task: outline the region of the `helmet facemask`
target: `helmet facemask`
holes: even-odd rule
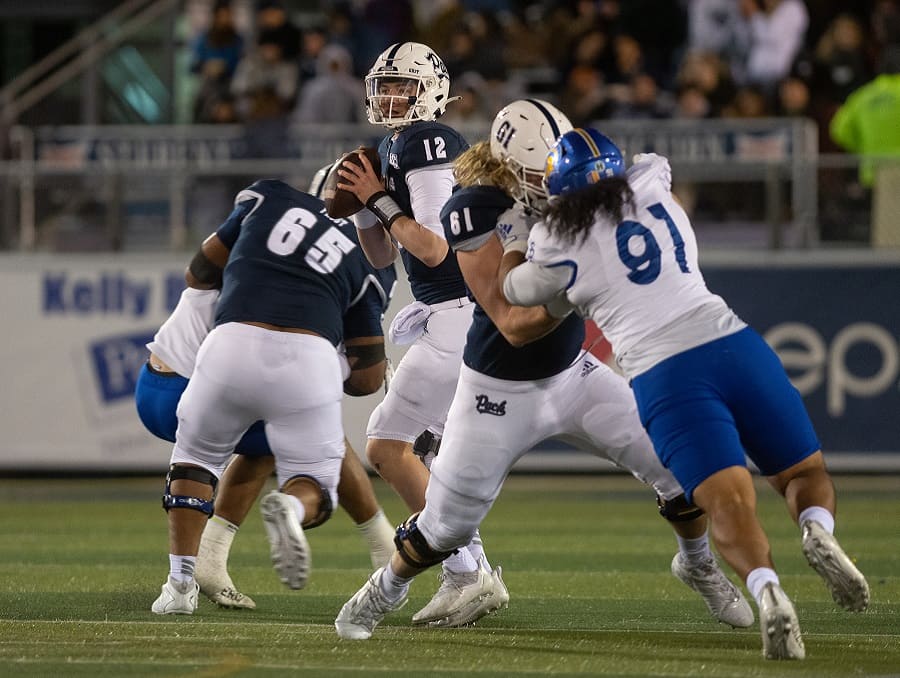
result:
[[[450,77],[442,60],[428,47],[419,43],[400,43],[389,48],[378,58],[365,79],[366,91],[367,116],[370,123],[394,129],[401,129],[416,121],[434,121],[442,115],[448,103],[456,98],[449,98]]]

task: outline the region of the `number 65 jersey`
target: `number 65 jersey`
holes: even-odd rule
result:
[[[320,335],[335,345],[342,342],[348,309],[353,307],[355,336],[381,336],[381,316],[396,278],[393,266],[377,272],[367,261],[358,242],[355,228],[349,220],[328,218],[321,201],[278,180],[262,180],[241,191],[236,197],[234,210],[216,232],[230,252],[223,274],[223,284],[215,319],[216,326],[231,322],[261,322],[282,327],[307,329]]]
[[[709,291],[698,265],[698,251],[695,235],[688,217],[671,193],[671,173],[667,159],[654,154],[646,154],[627,170],[626,177],[634,193],[633,205],[625,205],[622,222],[616,224],[600,213],[584,242],[567,243],[550,234],[543,222],[536,223],[530,234],[528,258],[535,263],[547,267],[567,267],[571,273],[566,291],[568,300],[600,327],[613,349],[618,364],[628,378],[632,378],[672,355],[742,329],[746,326],[720,297]]]

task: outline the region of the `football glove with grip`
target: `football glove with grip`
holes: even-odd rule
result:
[[[529,234],[532,226],[537,220],[531,216],[520,206],[514,206],[500,215],[495,226],[495,232],[503,248],[504,253],[511,251],[520,251],[523,255],[527,251]]]

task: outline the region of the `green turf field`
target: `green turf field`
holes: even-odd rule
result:
[[[370,641],[340,641],[331,623],[342,603],[360,587],[370,570],[366,546],[344,513],[310,534],[314,566],[308,587],[300,592],[284,590],[268,561],[268,549],[258,512],[254,510],[235,542],[230,570],[237,585],[259,604],[256,611],[222,611],[203,598],[193,618],[160,618],[148,611],[168,571],[165,515],[159,505],[163,479],[87,480],[0,479],[0,676],[147,676],[402,675],[838,676],[900,676],[900,477],[836,477],[839,494],[838,537],[869,578],[873,600],[866,614],[850,614],[838,609],[800,552],[798,534],[772,490],[760,483],[760,511],[785,588],[796,603],[808,653],[804,662],[763,661],[758,627],[735,631],[713,622],[699,598],[668,573],[676,544],[666,523],[656,515],[653,496],[634,480],[625,476],[563,477],[514,476],[481,530],[492,564],[502,564],[511,596],[510,608],[462,630],[411,629],[410,618],[437,588],[436,570],[415,581],[408,606],[386,619]],[[406,518],[398,502],[378,479],[375,486],[392,521]]]

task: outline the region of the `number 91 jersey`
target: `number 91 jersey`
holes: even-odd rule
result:
[[[276,180],[262,180],[237,194],[234,210],[215,233],[231,251],[223,274],[223,288],[219,299],[215,321],[216,326],[230,322],[262,322],[283,327],[306,329],[318,333],[336,345],[343,339],[343,315],[375,278],[358,243],[355,227],[347,219],[329,219],[321,201]]]
[[[550,234],[542,221],[530,233],[528,257],[534,262],[546,266],[569,266],[572,272],[567,294],[568,299],[599,326],[613,347],[620,365],[625,369],[624,358],[638,343],[642,353],[659,337],[659,330],[701,306],[716,304],[726,308],[723,300],[709,291],[698,267],[698,255],[695,235],[687,215],[670,192],[668,160],[654,155],[630,167],[626,176],[634,192],[634,204],[624,209],[622,222],[616,224],[603,216],[594,224],[584,242],[567,243]]]

